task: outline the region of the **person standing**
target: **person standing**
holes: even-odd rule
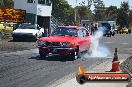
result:
[[[94,26],[92,22],[91,24],[91,35],[95,34],[94,33]]]
[[[96,32],[98,27],[97,28],[97,24],[95,24],[94,29],[94,34]]]

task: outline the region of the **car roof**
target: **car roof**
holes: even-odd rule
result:
[[[58,26],[60,29],[60,27],[68,29],[66,28],[71,28],[80,29],[85,27],[77,26]]]

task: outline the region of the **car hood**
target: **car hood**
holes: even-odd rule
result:
[[[23,34],[27,33],[31,33],[35,34],[40,30],[32,29],[17,29],[12,32],[14,33],[25,33]]]
[[[74,41],[79,37],[69,36],[51,36],[47,37],[44,37],[37,40],[40,40],[52,42],[67,42]]]

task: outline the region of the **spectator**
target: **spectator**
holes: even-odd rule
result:
[[[85,23],[84,22],[83,27],[85,27]]]
[[[87,26],[86,27],[88,31],[89,29],[89,24],[87,24]]]
[[[98,28],[96,23],[94,27],[94,32],[96,32]]]
[[[91,35],[95,34],[94,33],[94,26],[92,22],[91,24]]]

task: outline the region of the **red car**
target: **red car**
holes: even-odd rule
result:
[[[79,53],[85,51],[89,49],[90,47],[91,38],[90,33],[86,28],[77,26],[59,26],[59,27],[55,29],[49,37],[47,37],[39,38],[37,41],[38,46],[39,50],[40,57],[42,58],[46,58],[46,55],[49,54],[53,54],[66,55],[70,55],[73,59],[77,59],[79,57]]]

